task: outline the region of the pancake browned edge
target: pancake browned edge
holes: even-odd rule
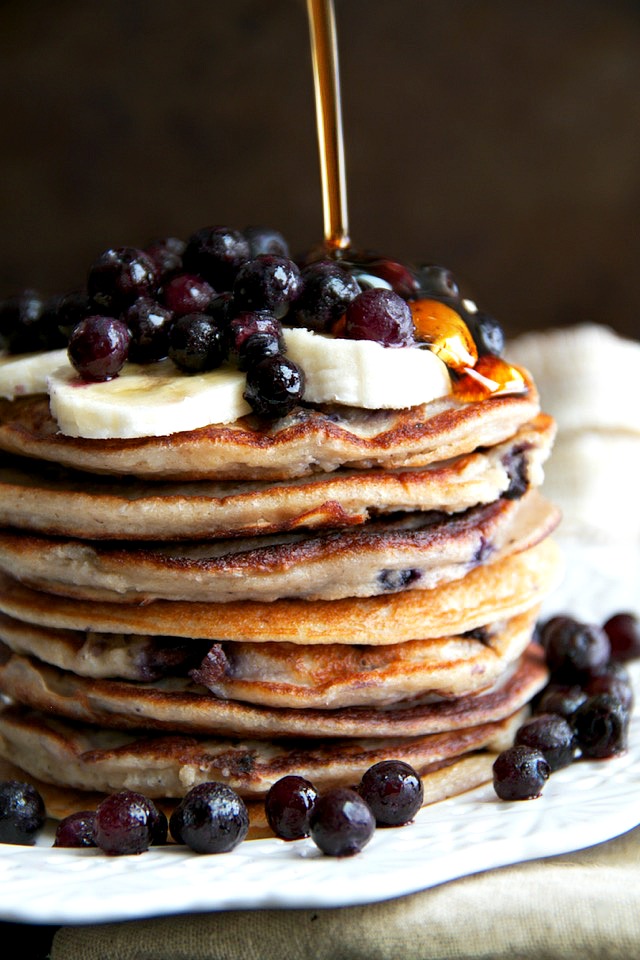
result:
[[[526,392],[466,404],[450,396],[410,410],[388,411],[301,407],[268,426],[253,417],[158,439],[90,441],[60,435],[43,396],[0,403],[0,448],[12,456],[0,477],[7,499],[0,532],[0,662],[0,757],[39,788],[52,818],[94,806],[105,794],[124,787],[145,793],[169,811],[194,783],[216,778],[238,790],[250,809],[252,837],[268,835],[263,798],[273,782],[287,773],[300,773],[322,789],[354,784],[374,761],[396,757],[413,764],[423,779],[428,804],[489,781],[494,758],[509,742],[548,676],[539,649],[530,642],[539,606],[558,581],[561,560],[551,537],[560,515],[538,492],[555,433],[554,421],[540,412],[536,387],[525,372]],[[195,672],[185,672],[183,647],[200,652]],[[163,669],[150,678],[136,676],[136,658],[141,651],[145,667]]]

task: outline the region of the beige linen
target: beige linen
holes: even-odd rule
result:
[[[616,839],[579,852],[490,871],[439,886],[424,892],[372,905],[340,909],[240,911],[171,917],[122,923],[62,928],[54,937],[51,960],[397,960],[591,960],[626,960],[640,955],[640,827]]]

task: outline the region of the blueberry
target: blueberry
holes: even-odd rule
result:
[[[185,273],[180,273],[175,275],[164,285],[162,299],[166,307],[176,316],[206,311],[217,293],[208,282],[197,275]]]
[[[184,241],[175,237],[165,237],[153,241],[143,250],[153,262],[156,274],[157,284],[163,284],[168,277],[182,271],[184,250],[186,245]]]
[[[30,784],[15,780],[0,781],[0,843],[11,844],[34,845],[37,836],[43,828],[46,820],[45,804],[38,790]]]
[[[515,744],[537,748],[541,751],[548,763],[551,773],[571,764],[575,755],[575,735],[572,727],[566,719],[556,714],[539,714],[525,722],[517,731],[514,740]]]
[[[392,291],[381,289],[372,289],[364,291],[349,304],[345,313],[345,325],[344,336],[349,339],[359,339],[372,340],[386,346],[407,346],[413,342],[413,321],[411,311],[406,301]]]
[[[202,313],[193,313],[176,318],[169,331],[169,348],[168,355],[176,366],[185,373],[199,373],[218,368],[227,357],[228,346],[226,333],[219,327],[210,315]]]
[[[370,808],[363,798],[354,790],[347,788],[336,788],[318,797],[310,818],[310,837],[324,854],[337,857],[346,857],[358,854],[371,839],[375,831],[375,818]]]
[[[123,790],[106,797],[98,806],[95,813],[94,840],[99,848],[109,855],[139,854],[147,850],[152,841],[152,825],[154,821],[154,809],[148,799],[139,792]]]
[[[256,311],[243,311],[232,319],[229,326],[231,350],[236,359],[239,370],[247,370],[266,357],[284,353],[285,343],[281,324],[270,311],[264,310]]]
[[[635,613],[621,612],[612,616],[604,623],[603,628],[610,640],[612,657],[616,660],[623,661],[631,660],[640,657],[640,619]]]
[[[398,826],[406,824],[413,819],[423,803],[424,791],[422,780],[414,768],[405,762],[397,760],[385,760],[373,765],[364,774],[358,787],[358,792],[370,807],[378,826]]]
[[[547,626],[543,633],[543,637],[546,660],[553,678],[561,682],[575,682],[582,683],[591,676],[601,671],[610,659],[610,642],[604,630],[595,624],[582,623],[569,617],[558,617],[555,623]]]
[[[94,261],[89,270],[87,281],[87,290],[92,302],[101,311],[115,316],[125,309],[139,297],[153,295],[157,282],[153,260],[143,250],[131,247],[108,248]]]
[[[97,847],[94,839],[95,819],[95,811],[89,810],[83,810],[71,814],[59,821],[56,828],[53,846],[57,847],[72,848]]]
[[[634,702],[633,687],[629,673],[619,661],[611,661],[603,672],[596,675],[589,680],[585,687],[585,697],[601,693],[611,694],[621,702],[625,709],[631,710]]]
[[[62,295],[58,300],[56,311],[56,323],[63,338],[68,341],[74,329],[79,322],[95,312],[88,295],[85,290],[75,290]]]
[[[207,782],[195,786],[189,791],[174,810],[169,819],[169,829],[172,837],[177,843],[184,844],[197,853],[222,853],[231,851],[246,837],[249,827],[249,820],[247,808],[241,797],[232,789],[224,784],[213,782]]]
[[[265,802],[265,811],[269,825],[278,838],[290,841],[309,836],[309,824],[310,816],[318,797],[317,791],[311,782],[301,776],[289,775],[278,780],[270,787]]]
[[[133,303],[123,315],[123,319],[131,334],[128,357],[131,361],[142,364],[154,362],[167,357],[169,348],[169,333],[174,317],[171,310],[149,297],[141,297]]]
[[[238,310],[269,310],[279,319],[287,313],[290,306],[300,294],[302,285],[299,269],[295,263],[289,259],[268,254],[263,254],[248,262],[239,269],[234,282],[233,293]]]
[[[125,322],[115,317],[96,315],[92,315],[81,321],[74,329],[69,340],[68,353],[70,361],[83,379],[93,381],[107,381],[118,375],[127,358],[131,338],[131,334]]]
[[[357,282],[344,268],[332,261],[320,261],[307,266],[301,271],[302,291],[292,310],[292,320],[298,325],[319,332],[329,332],[343,315],[348,305],[362,292]]]
[[[496,794],[503,800],[521,800],[534,799],[540,796],[551,771],[549,764],[540,749],[521,744],[513,746],[501,752],[496,759],[493,765],[493,783]]]
[[[551,713],[569,719],[587,698],[587,694],[583,688],[577,684],[570,685],[566,684],[548,684],[543,690],[535,703],[535,713]]]
[[[7,349],[11,354],[30,353],[49,348],[49,332],[55,337],[58,332],[55,320],[51,323],[50,319],[45,315],[46,301],[36,290],[28,289],[3,301],[0,305],[0,348]],[[55,342],[54,346],[64,345]]]
[[[499,356],[503,355],[505,344],[505,337],[502,327],[496,319],[488,314],[480,312],[466,314],[465,318],[480,357],[488,355]]]
[[[269,254],[289,258],[289,247],[287,242],[283,235],[278,231],[272,228],[264,226],[248,226],[242,231],[249,244],[249,255],[251,259],[263,254]]]
[[[281,354],[276,354],[265,358],[250,368],[247,373],[247,383],[244,395],[246,400],[257,415],[269,418],[278,418],[286,416],[300,401],[304,393],[304,373],[298,365]]]
[[[341,261],[357,282],[361,290],[376,288],[389,289],[405,300],[415,299],[418,295],[420,287],[416,272],[406,265],[397,261],[381,256],[375,253],[358,254],[352,261]]]
[[[237,271],[243,263],[250,259],[250,243],[241,232],[226,226],[208,226],[198,230],[188,238],[183,256],[183,266],[186,271],[197,274],[205,279],[219,292],[231,290]]]
[[[451,271],[439,265],[432,264],[430,265],[421,265],[417,270],[417,275],[419,290],[419,296],[426,298],[447,298],[456,301],[460,295],[459,287]]]
[[[629,725],[629,712],[617,698],[608,693],[601,693],[590,697],[578,708],[572,719],[577,744],[584,759],[599,759],[612,757],[626,751]]]

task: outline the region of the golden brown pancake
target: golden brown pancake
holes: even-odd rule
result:
[[[435,763],[446,762],[480,750],[498,750],[512,742],[513,733],[526,714],[523,710],[503,720],[448,732],[413,737],[362,739],[285,740],[281,741],[226,739],[103,729],[50,716],[18,706],[0,708],[0,755],[39,779],[62,786],[101,792],[134,789],[150,797],[180,797],[195,784],[212,780],[228,784],[244,797],[263,797],[274,782],[289,773],[306,777],[320,790],[357,783],[368,767],[383,759],[403,759],[421,773]]]
[[[15,455],[31,457],[86,471],[121,476],[129,474],[152,479],[215,479],[220,480],[283,479],[348,467],[364,469],[418,467],[445,460],[505,441],[539,413],[539,400],[533,381],[527,377],[528,392],[517,395],[504,395],[469,404],[448,397],[402,411],[374,411],[343,407],[296,408],[290,415],[269,425],[251,415],[227,426],[213,426],[165,437],[128,440],[89,440],[63,436],[51,416],[46,396],[32,396],[0,402],[0,449]]]
[[[90,475],[48,464],[6,456],[0,471],[0,524],[49,534],[91,539],[162,540],[259,535],[301,528],[334,527],[363,523],[373,516],[399,511],[438,510],[453,514],[482,503],[492,503],[516,484],[522,488],[542,483],[542,465],[547,459],[556,430],[552,419],[542,414],[501,444],[421,468],[363,471],[340,468],[326,475],[316,474],[296,480],[228,482],[218,481],[158,482]]]
[[[0,691],[12,700],[28,705],[45,713],[105,727],[126,730],[144,728],[149,730],[252,738],[407,737],[454,730],[502,719],[524,706],[546,682],[547,672],[536,650],[532,649],[514,665],[505,664],[499,682],[485,693],[474,689],[470,694],[448,699],[434,698],[427,687],[421,695],[392,704],[325,709],[287,707],[273,708],[217,698],[202,686],[183,678],[159,680],[154,683],[137,684],[127,681],[89,679],[45,664],[35,659],[14,654],[0,643]]]
[[[534,489],[518,500],[504,499],[451,516],[416,513],[402,514],[399,519],[376,519],[358,527],[312,534],[294,533],[206,542],[128,545],[49,538],[8,530],[0,531],[0,569],[28,584],[53,593],[85,599],[148,601],[156,598],[219,603],[235,600],[273,600],[298,597],[310,600],[373,596],[409,590],[430,590],[443,583],[462,577],[473,568],[529,548],[549,536],[559,521],[559,512]]]
[[[494,684],[523,652],[531,639],[538,607],[503,623],[494,624],[461,636],[409,641],[401,644],[381,646],[336,644],[308,645],[285,643],[210,643],[166,638],[141,637],[57,630],[26,623],[0,614],[0,643],[20,657],[57,667],[67,676],[97,680],[131,680],[148,683],[167,678],[191,678],[190,691],[196,683],[216,698],[274,707],[333,709],[339,707],[385,705],[425,694],[449,699],[478,692]],[[17,699],[28,698],[27,682],[21,681],[20,692],[6,684],[12,666],[5,661],[0,667],[0,690]],[[129,693],[134,702],[141,687],[136,686]]]
[[[282,600],[273,603],[253,601],[219,604],[157,600],[142,604],[86,601],[61,597],[35,590],[0,572],[0,610],[13,618],[63,629],[218,640],[276,641],[309,644],[340,643],[369,644],[392,644],[420,638],[437,638],[447,634],[459,634],[520,613],[540,603],[558,583],[563,568],[560,550],[549,537],[528,550],[470,571],[465,577],[428,591],[412,591],[375,597],[329,601]]]

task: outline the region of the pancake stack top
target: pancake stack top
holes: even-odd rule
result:
[[[531,638],[540,605],[557,581],[560,561],[550,536],[560,516],[538,491],[554,437],[554,421],[543,413],[530,374],[503,361],[499,326],[461,296],[449,272],[433,267],[410,269],[373,256],[296,266],[278,234],[215,228],[140,250],[108,251],[90,269],[87,289],[75,297],[77,325],[67,324],[70,296],[37,311],[32,293],[4,305],[0,316],[10,352],[0,364],[0,447],[3,451],[0,514],[1,757],[44,792],[50,813],[61,816],[125,786],[171,805],[198,781],[217,780],[231,785],[251,804],[255,836],[261,832],[261,801],[272,783],[289,772],[307,776],[319,789],[352,784],[378,759],[403,758],[422,774],[427,803],[487,781],[495,754],[509,743],[527,705],[547,678]],[[97,381],[81,354],[89,342],[92,363],[105,328],[113,345],[125,330],[119,366]],[[232,238],[241,252],[231,266],[212,239]],[[67,350],[50,332],[70,337]],[[24,354],[26,340],[43,349]]]

